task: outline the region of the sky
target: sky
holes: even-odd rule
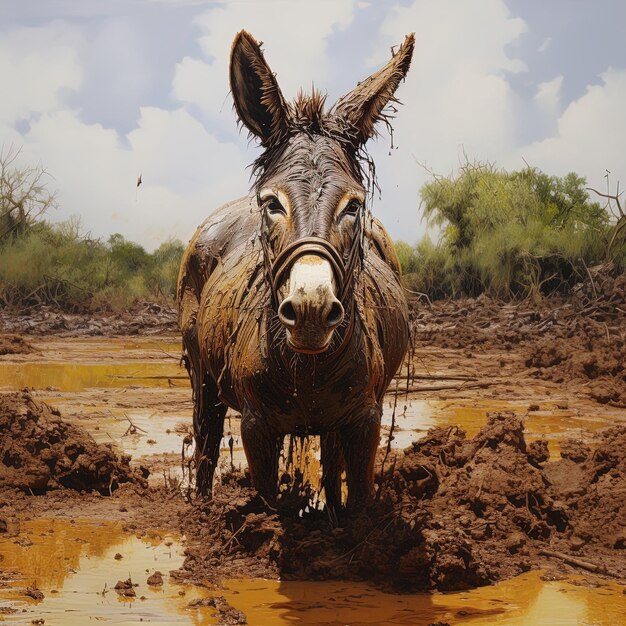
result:
[[[219,205],[246,194],[251,184],[249,164],[259,155],[259,147],[238,128],[228,87],[228,60],[232,38],[244,27],[263,43],[264,53],[287,99],[312,85],[327,92],[332,103],[389,60],[391,48],[415,31],[416,45],[412,67],[396,93],[402,103],[394,121],[393,147],[385,130],[367,146],[376,163],[380,194],[374,198],[374,211],[394,238],[414,243],[427,231],[420,210],[419,188],[436,174],[450,175],[467,159],[488,161],[506,169],[521,169],[527,163],[555,176],[577,171],[593,186],[606,191],[607,184],[626,183],[626,47],[623,36],[626,2],[617,0],[243,0],[223,2],[191,0],[0,0],[0,150],[20,149],[23,164],[41,164],[50,173],[49,188],[57,193],[59,207],[47,216],[56,222],[79,215],[84,232],[103,239],[117,232],[152,249],[172,237],[187,241],[201,222]],[[135,187],[140,173],[144,184]]]

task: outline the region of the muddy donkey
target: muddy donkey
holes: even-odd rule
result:
[[[368,501],[374,489],[374,462],[379,440],[383,397],[406,352],[408,337],[407,306],[400,280],[398,261],[389,235],[366,207],[372,186],[371,163],[362,146],[374,135],[376,122],[388,121],[384,109],[408,71],[414,46],[414,35],[408,37],[386,65],[325,111],[325,97],[314,91],[310,96],[299,95],[294,104],[286,102],[256,40],[244,30],[236,36],[231,51],[230,84],[238,119],[260,142],[264,150],[254,165],[255,180],[251,193],[216,210],[198,229],[185,252],[179,276],[178,297],[184,354],[193,390],[197,491],[210,494],[228,406],[241,413],[241,436],[254,487],[269,501],[276,496],[278,459],[285,434],[321,436],[322,482],[327,502],[334,507],[341,505],[341,473],[345,469],[348,487],[348,508]]]

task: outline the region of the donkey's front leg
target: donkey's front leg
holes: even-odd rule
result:
[[[267,421],[261,416],[249,411],[244,411],[241,420],[241,431],[242,441],[253,485],[262,497],[270,503],[274,502],[277,494],[278,472],[278,463],[283,437],[269,426]]]
[[[363,413],[341,430],[341,437],[346,467],[346,473],[348,488],[348,496],[347,505],[348,509],[354,509],[366,505],[372,498],[374,494],[374,482],[375,460],[380,438],[380,426],[382,411],[379,406],[371,406],[364,409]]]

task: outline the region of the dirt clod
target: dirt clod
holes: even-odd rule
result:
[[[162,586],[164,583],[162,575],[163,574],[159,571],[155,571],[154,573],[147,578],[147,584],[151,586]]]
[[[35,587],[28,587],[25,592],[25,595],[37,601],[42,601],[45,597],[45,596],[42,591]]]
[[[126,579],[128,580],[122,581],[118,581],[115,586],[114,589],[118,595],[126,597],[136,597],[136,592],[134,588],[135,586],[132,582],[131,578]]]
[[[145,480],[140,471],[130,467],[130,457],[117,454],[111,445],[97,444],[91,436],[81,428],[62,420],[58,411],[42,402],[35,401],[29,392],[20,392],[0,394],[0,483],[6,488],[19,489],[26,492],[39,493],[62,487],[83,491],[97,490],[100,494],[109,494],[122,483],[129,482],[144,484]]]
[[[0,355],[23,354],[33,352],[33,346],[21,336],[8,334],[0,335]]]

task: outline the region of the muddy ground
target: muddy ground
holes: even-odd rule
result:
[[[79,317],[47,310],[21,314],[0,311],[0,366],[62,359],[96,361],[104,367],[119,358],[117,347],[92,349],[91,337],[156,337],[166,348],[139,342],[136,356],[171,368],[150,374],[160,387],[133,372],[123,374],[106,387],[73,388],[49,385],[0,398],[0,478],[0,504],[0,529],[19,537],[20,522],[37,517],[84,517],[121,521],[132,533],[144,534],[155,528],[186,535],[188,556],[177,578],[218,582],[241,575],[288,579],[365,579],[396,590],[459,589],[488,584],[538,567],[552,575],[575,571],[624,582],[626,578],[626,460],[626,327],[625,282],[623,276],[582,288],[572,298],[510,304],[485,298],[430,304],[420,300],[412,303],[413,344],[410,361],[390,389],[384,433],[396,440],[389,454],[381,441],[377,500],[370,508],[351,516],[329,516],[325,510],[302,510],[310,495],[293,471],[283,479],[283,498],[276,511],[257,499],[243,470],[233,469],[225,440],[222,474],[213,503],[191,500],[180,475],[181,453],[166,450],[129,462],[122,452],[93,440],[85,432],[93,420],[130,414],[125,429],[133,428],[133,410],[181,415],[179,433],[181,450],[189,425],[190,393],[182,371],[170,371],[178,362],[175,314],[161,307],[145,305],[132,315]],[[447,417],[429,432],[402,432],[406,406],[424,399],[434,402]],[[456,407],[492,407],[489,422],[466,433],[455,424]],[[229,436],[237,437],[237,421],[228,420]]]

